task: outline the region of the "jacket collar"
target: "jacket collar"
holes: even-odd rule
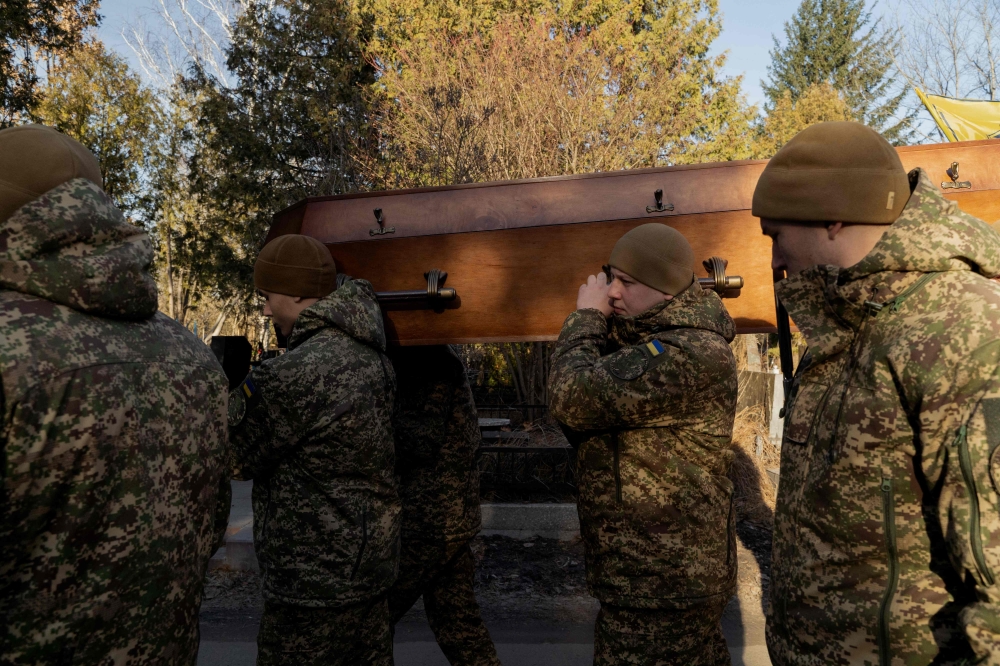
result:
[[[960,211],[957,206],[939,193],[924,171],[917,169],[909,174],[914,191],[897,221],[892,224],[869,254],[853,267],[815,266],[777,283],[774,289],[796,325],[805,336],[813,359],[818,362],[847,348],[866,316],[893,299],[903,297],[907,290],[916,287],[925,274],[945,272],[972,271],[991,277],[1000,272],[1000,236],[985,223]]]
[[[609,338],[620,346],[634,345],[649,341],[661,333],[678,328],[697,328],[711,331],[725,338],[728,342],[734,339],[736,332],[735,325],[715,291],[704,290],[696,280],[686,290],[678,294],[672,299],[657,305],[642,313],[632,316],[623,316],[613,315],[609,320]]]

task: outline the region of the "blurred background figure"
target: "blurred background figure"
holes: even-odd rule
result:
[[[453,666],[499,666],[496,649],[483,622],[473,588],[475,571],[470,542],[481,528],[480,488],[478,463],[481,438],[473,395],[462,361],[450,346],[397,347],[390,352],[398,381],[397,408],[394,423],[397,468],[403,512],[399,577],[389,594],[389,609],[394,626],[422,595],[427,618],[440,648]]]

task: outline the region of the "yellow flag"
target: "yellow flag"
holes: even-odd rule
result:
[[[915,88],[917,94],[946,138],[951,142],[1000,138],[1000,102],[990,101],[956,99],[937,95],[926,94],[919,89]]]

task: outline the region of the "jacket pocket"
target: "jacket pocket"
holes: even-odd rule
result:
[[[893,483],[892,477],[883,477],[881,486],[884,538],[887,556],[888,570],[888,578],[886,587],[879,607],[877,640],[880,666],[890,666],[892,661],[890,624],[891,626],[891,608],[898,584],[899,570],[896,537],[895,514],[895,505]]]
[[[804,382],[798,386],[791,403],[788,408],[786,414],[783,435],[783,440],[799,445],[805,445],[808,441],[819,413],[828,399],[831,388],[823,384]]]
[[[352,581],[354,580],[359,570],[367,547],[368,541],[367,516],[367,508],[362,511],[361,518],[362,540],[351,572],[350,579]]]
[[[969,504],[969,532],[972,551],[976,566],[980,574],[989,586],[994,584],[994,577],[986,562],[982,541],[980,525],[980,509],[978,492],[974,477],[972,461],[968,446],[967,425],[962,425],[956,437],[954,448],[957,449],[961,473],[966,486]]]

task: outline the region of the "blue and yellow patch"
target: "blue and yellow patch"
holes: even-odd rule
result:
[[[257,389],[252,380],[251,377],[248,376],[243,383],[240,388],[247,398],[251,398],[257,393]]]
[[[654,358],[659,355],[665,352],[665,350],[662,344],[659,340],[654,340],[651,342],[646,344],[647,349]]]
[[[243,383],[232,391],[229,396],[229,403],[228,418],[230,427],[235,427],[242,423],[248,409],[257,403],[258,389],[250,376],[248,376]]]

